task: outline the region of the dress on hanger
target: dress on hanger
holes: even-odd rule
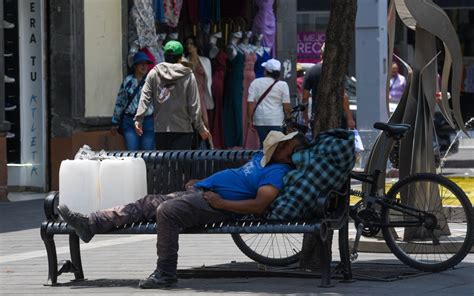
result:
[[[254,131],[250,130],[247,124],[247,104],[248,92],[250,84],[255,78],[254,66],[257,59],[256,53],[252,52],[245,55],[244,70],[243,90],[242,105],[243,130],[244,134],[244,142],[243,147],[247,149],[259,149],[259,141],[258,136]]]
[[[138,39],[139,48],[150,47],[157,47],[157,39],[155,25],[155,18],[153,6],[153,0],[134,0],[133,5],[130,12],[129,19],[130,26],[129,27],[129,46],[132,47],[134,42]]]
[[[256,78],[260,78],[264,76],[264,67],[261,66],[261,64],[267,61],[271,58],[269,53],[265,50],[264,49],[262,55],[259,55],[257,51],[257,59],[254,68]]]
[[[165,21],[164,12],[163,0],[153,0],[153,6],[155,14],[155,21],[162,23],[166,22]]]
[[[236,48],[237,54],[233,59],[228,62],[228,68],[227,75],[225,79],[224,106],[223,105],[224,111],[223,123],[224,129],[224,143],[227,148],[239,146],[242,146],[243,139],[242,122],[242,106],[243,84],[243,73],[245,56],[240,50]]]
[[[252,30],[254,32],[259,33],[264,35],[262,42],[262,45],[271,49],[272,49],[275,41],[276,23],[274,14],[273,9],[274,0],[260,0],[255,2],[256,6],[258,6],[258,11],[254,18]]]
[[[164,15],[166,24],[171,27],[177,27],[178,25],[181,10],[183,2],[183,0],[163,0],[164,8]]]
[[[212,62],[213,62],[212,90],[212,95],[214,100],[215,106],[214,110],[209,110],[209,119],[210,129],[212,136],[214,146],[216,149],[220,149],[224,148],[223,129],[223,124],[222,120],[223,116],[223,105],[224,85],[225,69],[226,71],[227,54],[222,50],[220,50]]]

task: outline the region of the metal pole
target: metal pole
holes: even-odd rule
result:
[[[356,21],[356,68],[357,90],[357,125],[366,150],[369,151],[377,136],[378,132],[373,129],[374,122],[379,121],[387,122],[388,118],[386,100],[387,58],[388,46],[387,37],[387,0],[358,0],[358,9]]]

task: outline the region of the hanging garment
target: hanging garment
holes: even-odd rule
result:
[[[243,84],[244,54],[238,50],[235,58],[229,61],[227,74],[225,81],[223,122],[224,130],[224,140],[225,146],[229,148],[231,147],[242,146],[243,139],[242,122],[242,106]]]
[[[164,6],[165,23],[169,26],[172,27],[177,27],[178,25],[181,9],[183,2],[183,0],[163,0]]]
[[[224,0],[226,1],[221,1],[220,6],[221,4],[221,15],[222,17],[226,17],[233,18],[242,17],[245,15],[246,5],[246,1],[238,0],[240,1],[235,1]]]
[[[219,23],[221,19],[221,0],[213,0],[212,3],[212,19],[214,23]]]
[[[153,0],[153,5],[155,16],[155,21],[158,22],[163,23],[165,22],[164,11],[163,0]]]
[[[244,71],[243,89],[242,106],[244,141],[243,147],[247,149],[259,149],[259,141],[257,133],[256,133],[250,129],[247,123],[247,104],[248,92],[250,84],[255,78],[254,66],[257,59],[256,53],[245,54]]]
[[[212,0],[199,0],[199,18],[202,23],[207,23],[211,20],[212,14]]]
[[[199,20],[199,0],[188,0],[182,5],[186,6],[188,14],[189,21],[190,23],[195,25],[198,24]]]
[[[265,71],[264,67],[261,66],[261,64],[269,60],[270,59],[270,55],[267,51],[263,50],[263,54],[261,55],[260,56],[257,52],[257,58],[255,63],[254,70],[256,78],[260,78],[264,76],[264,71]]]
[[[155,26],[155,17],[153,7],[153,0],[134,0],[133,5],[130,12],[129,27],[129,46],[132,47],[135,40],[138,40],[139,46],[141,48],[147,47],[151,47],[155,48],[157,45],[157,38]]]
[[[252,30],[255,33],[263,34],[264,36],[262,42],[262,46],[272,49],[275,41],[275,30],[276,32],[275,16],[273,10],[273,6],[274,0],[261,0],[255,2],[256,6],[258,7],[258,11],[254,19]]]
[[[221,49],[213,60],[213,66],[212,68],[214,71],[212,78],[212,94],[214,101],[215,106],[214,110],[209,110],[209,118],[210,128],[215,149],[220,149],[224,148],[223,129],[223,124],[222,120],[223,116],[223,106],[224,84],[225,71],[226,67],[227,57],[226,53],[223,51]]]

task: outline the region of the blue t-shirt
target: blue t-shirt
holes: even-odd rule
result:
[[[193,185],[197,188],[209,189],[217,193],[223,198],[229,200],[239,200],[254,199],[259,188],[266,185],[270,185],[279,189],[283,189],[283,176],[290,170],[290,166],[286,164],[270,164],[264,167],[261,166],[260,162],[264,154],[260,152],[253,156],[252,160],[239,168],[233,169],[227,169],[217,173]]]

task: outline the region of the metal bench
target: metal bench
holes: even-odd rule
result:
[[[339,230],[339,245],[341,261],[337,269],[343,274],[345,280],[350,281],[352,277],[351,268],[349,257],[348,230],[349,186],[347,185],[343,193],[332,191],[318,201],[320,206],[316,217],[309,221],[270,221],[254,217],[244,217],[239,220],[203,225],[202,227],[184,230],[183,233],[224,233],[232,235],[238,246],[245,254],[249,256],[248,252],[253,252],[249,246],[244,246],[246,250],[242,248],[244,241],[240,238],[240,234],[293,234],[314,233],[322,245],[321,252],[321,286],[327,287],[331,285],[331,258],[330,251],[324,242],[329,232],[335,230]],[[202,179],[218,171],[228,168],[239,167],[250,159],[254,151],[208,150],[210,151],[167,151],[145,152],[111,152],[107,154],[119,157],[140,157],[145,160],[147,171],[148,194],[161,194],[183,190],[185,182],[191,179]],[[82,268],[79,239],[74,230],[59,218],[56,207],[59,203],[59,192],[51,192],[45,199],[44,206],[46,221],[41,224],[41,235],[47,251],[49,272],[48,281],[52,285],[57,285],[57,277],[63,273],[73,272],[76,280],[84,280],[84,274]],[[107,234],[156,234],[156,224],[152,221],[144,221],[115,229]],[[54,235],[69,235],[70,258],[58,270],[58,262],[54,239]],[[294,253],[292,258],[297,258]],[[240,244],[235,240],[240,240]]]

